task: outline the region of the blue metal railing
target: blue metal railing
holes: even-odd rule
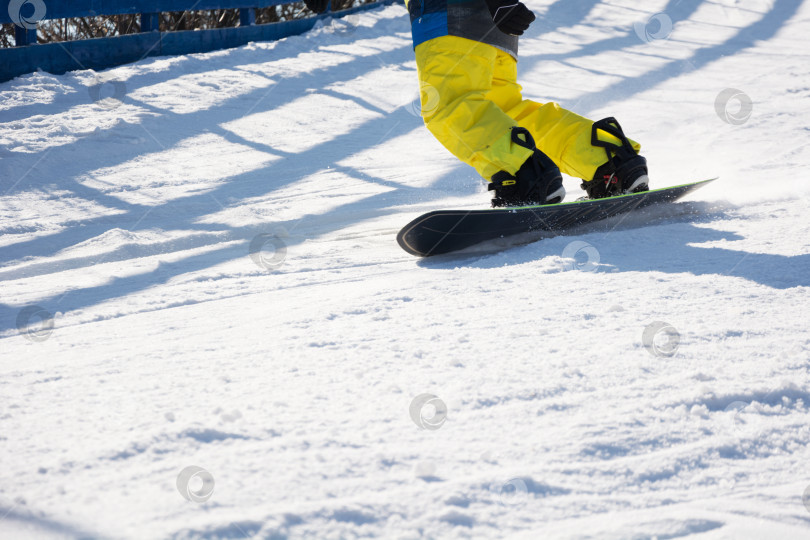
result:
[[[303,33],[311,29],[319,19],[330,16],[338,17],[397,1],[384,0],[314,17],[259,25],[255,24],[255,9],[290,4],[290,0],[0,0],[0,23],[14,24],[17,47],[0,49],[0,83],[18,76],[40,70],[58,74],[81,69],[102,69],[140,60],[146,57],[198,53],[241,46],[252,41],[268,41]],[[113,37],[61,42],[37,45],[37,22],[49,19],[118,15],[140,14],[141,32]],[[162,12],[209,10],[214,9],[238,9],[240,14],[240,27],[190,31],[160,32],[158,24]]]

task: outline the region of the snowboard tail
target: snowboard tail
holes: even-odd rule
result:
[[[417,218],[404,227],[397,236],[398,243],[406,252],[423,257],[444,254],[464,249],[485,241],[535,231],[546,231],[561,232],[573,227],[598,221],[653,205],[675,201],[717,178],[671,187],[601,199],[577,201],[552,205],[474,210],[440,210],[427,213]]]

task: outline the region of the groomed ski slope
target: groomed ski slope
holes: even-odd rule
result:
[[[798,539],[810,537],[808,446],[810,439],[810,244],[810,144],[810,2],[797,0],[529,1],[539,17],[521,43],[520,75],[527,98],[556,101],[594,119],[614,115],[645,148],[656,188],[720,175],[721,179],[680,203],[530,244],[493,246],[461,256],[420,260],[405,254],[394,241],[397,230],[420,213],[439,208],[485,208],[485,184],[434,141],[421,123],[407,14],[399,4],[327,24],[303,36],[208,54],[151,59],[99,73],[31,74],[0,86],[0,537],[25,539],[580,538]],[[581,195],[576,179],[565,179],[571,200]]]

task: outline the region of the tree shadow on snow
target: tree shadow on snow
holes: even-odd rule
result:
[[[4,521],[12,525],[12,530],[16,529],[20,532],[25,531],[26,537],[38,537],[49,538],[53,537],[64,538],[69,538],[79,540],[88,540],[93,539],[102,540],[106,537],[97,533],[80,529],[73,525],[53,519],[42,517],[37,517],[24,513],[15,511],[14,507],[8,510],[0,506],[0,521]]]
[[[750,47],[757,42],[770,39],[781,29],[786,22],[795,16],[803,2],[795,0],[775,0],[762,18],[748,26],[740,28],[736,34],[721,43],[697,48],[690,57],[671,60],[660,67],[633,77],[622,77],[616,82],[600,90],[584,94],[580,97],[565,101],[574,101],[577,112],[584,114],[614,99],[625,101],[632,96],[648,90],[688,71],[695,71],[711,63]],[[575,59],[604,52],[636,48],[645,42],[637,33],[633,24],[628,22],[626,36],[608,38],[584,45],[571,52],[556,54],[541,53],[537,58],[522,56],[520,71],[528,70],[540,62],[554,61],[569,62]],[[708,2],[704,0],[670,0],[659,13],[667,15],[674,25],[687,20]],[[571,3],[556,2],[541,19],[537,27],[551,32],[559,29],[561,23],[566,26],[574,26],[576,22],[566,6]],[[598,2],[577,0],[581,8],[581,20]],[[655,47],[646,47],[642,54],[655,54]],[[531,28],[526,35],[531,38],[536,37]],[[610,72],[610,67],[606,66],[605,73]]]

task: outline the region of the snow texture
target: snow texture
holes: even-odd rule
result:
[[[720,175],[721,179],[679,203],[539,241],[505,240],[465,254],[422,260],[407,255],[394,242],[397,230],[420,213],[439,208],[484,208],[488,203],[484,183],[437,144],[421,123],[407,14],[400,4],[321,25],[307,35],[207,54],[150,59],[98,73],[30,74],[0,87],[0,537],[41,539],[446,538],[752,539],[810,537],[810,334],[810,190],[808,182],[810,106],[810,0],[532,0],[538,19],[521,42],[520,76],[527,98],[556,101],[594,119],[614,115],[644,147],[656,188]],[[576,179],[565,178],[570,199],[581,193]]]

